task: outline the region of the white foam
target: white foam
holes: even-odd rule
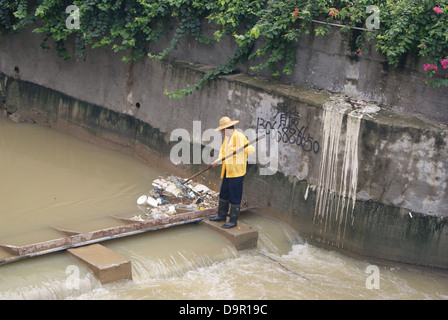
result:
[[[343,119],[346,112],[351,109],[349,104],[341,102],[337,102],[333,104],[326,104],[324,107],[323,130],[323,141],[320,167],[314,218],[314,223],[319,223],[321,226],[321,231],[326,231],[333,219],[337,222],[338,228],[338,246],[342,242],[345,232],[345,228],[348,215],[348,201],[352,201],[352,209],[353,211],[356,200],[356,195],[358,176],[358,145],[360,125],[362,117],[361,113],[353,111],[347,115],[347,124],[341,171],[338,173],[339,163],[339,152],[342,140],[341,131],[342,133]],[[338,199],[337,204],[333,203]],[[333,211],[337,212],[332,216]]]

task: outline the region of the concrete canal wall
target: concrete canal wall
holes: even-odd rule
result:
[[[163,93],[164,89],[175,90],[194,84],[211,67],[175,60],[157,61],[146,59],[126,64],[121,61],[121,56],[107,49],[88,50],[85,60],[60,60],[54,51],[39,49],[41,38],[28,32],[0,37],[0,100],[3,113],[15,119],[35,122],[74,135],[116,148],[146,160],[162,159],[167,170],[183,170],[194,174],[202,165],[189,163],[173,165],[171,151],[180,144],[170,133],[181,128],[189,133],[192,153],[198,145],[204,148],[211,140],[201,134],[207,129],[216,127],[220,117],[224,115],[240,120],[238,129],[267,134],[268,141],[258,147],[259,153],[251,160],[245,184],[245,197],[259,204],[261,211],[292,224],[307,241],[363,256],[432,267],[448,270],[448,161],[448,135],[444,125],[421,119],[407,113],[401,113],[354,98],[256,77],[241,73],[224,76],[205,85],[202,90],[180,100],[171,99]],[[205,176],[211,183],[219,184],[217,171],[209,170]]]

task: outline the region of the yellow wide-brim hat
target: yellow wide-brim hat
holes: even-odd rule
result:
[[[238,120],[234,120],[234,121],[229,118],[230,117],[224,116],[226,117],[222,117],[219,121],[219,127],[218,127],[214,130],[219,131],[221,130],[232,126],[239,122]]]

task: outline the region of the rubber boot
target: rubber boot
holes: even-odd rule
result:
[[[240,209],[240,205],[232,204],[231,204],[229,216],[230,217],[228,222],[223,225],[222,224],[222,228],[226,228],[226,229],[235,227],[237,225],[237,221],[239,216]]]
[[[218,214],[214,216],[209,218],[210,221],[226,221],[226,217],[229,209],[229,200],[225,200],[221,198],[219,198],[218,213]]]

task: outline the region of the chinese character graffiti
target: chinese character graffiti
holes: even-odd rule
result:
[[[278,143],[279,142],[296,145],[302,148],[306,152],[311,152],[318,153],[320,149],[319,141],[315,140],[309,131],[309,127],[305,125],[301,125],[301,119],[300,114],[295,107],[288,107],[284,104],[277,107],[277,111],[272,120],[268,120],[261,117],[257,117],[257,132],[264,132],[268,135],[272,135],[273,138],[277,138]]]

